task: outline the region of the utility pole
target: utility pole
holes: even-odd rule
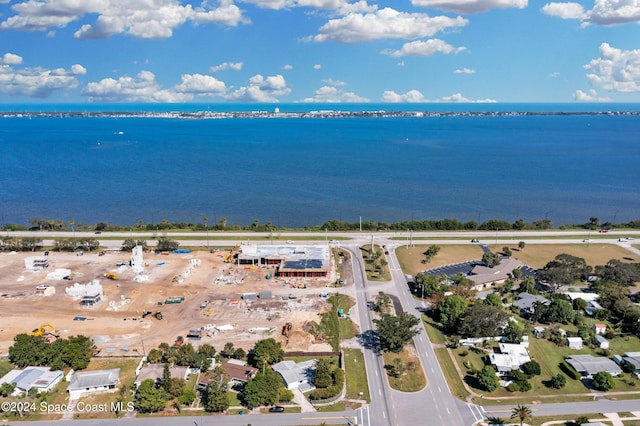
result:
[[[362,232],[362,220],[360,215],[359,218],[359,231]]]

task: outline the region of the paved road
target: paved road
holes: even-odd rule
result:
[[[470,425],[483,417],[475,406],[471,406],[454,398],[450,391],[436,357],[433,346],[429,340],[423,325],[420,324],[420,334],[413,339],[427,378],[428,383],[426,388],[420,392],[409,394],[394,391],[394,401],[396,401],[397,409],[403,413],[403,421],[410,420],[410,423],[401,424],[424,424],[425,413],[429,413],[429,425],[440,425],[444,426],[457,425]],[[416,301],[409,292],[405,277],[400,267],[396,256],[394,247],[388,246],[389,250],[387,257],[392,276],[395,292],[405,311],[415,315],[419,315],[418,310],[422,308],[420,302]],[[415,409],[420,406],[420,410]]]

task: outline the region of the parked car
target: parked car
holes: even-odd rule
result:
[[[472,238],[471,243],[477,243],[480,241],[477,239],[473,239]]]
[[[269,409],[269,412],[274,413],[278,413],[283,412],[285,411],[284,407],[280,406],[274,406]]]

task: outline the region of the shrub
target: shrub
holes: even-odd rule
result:
[[[566,385],[566,380],[565,376],[559,373],[557,375],[553,376],[552,377],[549,383],[550,383],[550,387],[554,388],[555,389],[560,389]]]
[[[541,368],[539,364],[535,361],[529,361],[522,365],[522,369],[525,374],[526,374],[528,378],[530,378],[536,375],[540,375],[541,373]]]
[[[560,362],[559,365],[560,369],[571,378],[575,380],[580,380],[582,376],[579,372],[578,372],[565,362]]]

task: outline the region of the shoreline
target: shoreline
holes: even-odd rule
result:
[[[313,118],[317,119],[328,118],[419,118],[442,117],[516,117],[539,116],[640,116],[640,111],[578,111],[574,112],[556,111],[546,112],[536,111],[389,111],[380,110],[376,111],[355,111],[325,110],[302,112],[280,112],[276,107],[274,111],[233,111],[229,112],[211,111],[201,111],[189,112],[175,111],[163,112],[143,111],[139,112],[133,111],[96,111],[92,112],[84,111],[74,111],[58,112],[50,111],[32,112],[0,111],[0,118],[24,118],[28,119],[37,118],[161,118],[184,119],[213,119],[246,118]]]

